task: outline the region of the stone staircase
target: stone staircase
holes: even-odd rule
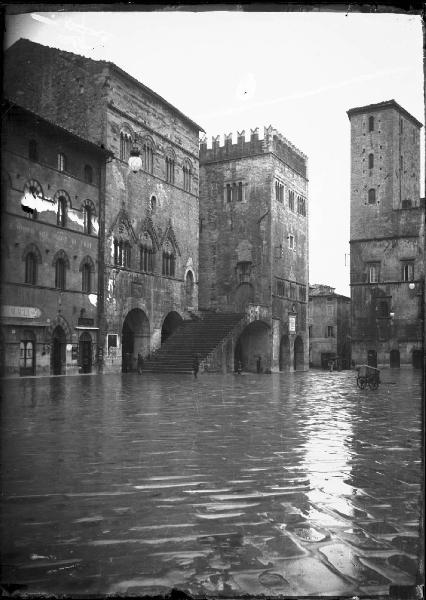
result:
[[[170,336],[157,352],[144,362],[143,370],[148,372],[165,373],[192,373],[193,356],[197,353],[200,364],[246,316],[238,313],[216,313],[205,311],[200,311],[190,320],[184,321],[182,325]]]

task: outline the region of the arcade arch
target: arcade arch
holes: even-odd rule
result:
[[[234,357],[234,366],[235,368],[240,360],[243,370],[257,372],[257,361],[260,356],[261,362],[261,370],[270,369],[269,326],[261,320],[253,322],[246,326],[240,335],[235,346]]]
[[[183,322],[182,318],[176,311],[170,311],[164,319],[161,331],[161,344],[163,344],[168,338]]]
[[[149,354],[150,346],[150,327],[148,318],[143,310],[136,308],[129,311],[124,320],[122,330],[122,372],[128,372],[134,370],[136,366],[137,357],[139,352],[144,357]]]

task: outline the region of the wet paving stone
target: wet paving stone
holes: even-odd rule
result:
[[[245,595],[358,595],[362,589],[386,594],[389,583],[414,584],[418,548],[422,469],[421,454],[421,379],[414,371],[392,371],[392,385],[386,383],[391,374],[383,372],[383,383],[376,392],[356,389],[354,372],[318,372],[264,375],[202,375],[196,382],[190,376],[116,375],[7,381],[1,405],[2,460],[1,545],[3,578],[27,586],[28,593],[55,594],[112,594],[147,595],[168,593],[173,586],[198,596],[209,594],[230,597]]]

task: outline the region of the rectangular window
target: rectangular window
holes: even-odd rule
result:
[[[290,234],[288,237],[288,245],[289,249],[295,250],[295,240],[294,236]]]
[[[302,284],[299,288],[299,299],[302,301],[306,301],[306,286],[302,286]]]
[[[309,325],[309,337],[312,337],[313,333],[313,325]]]
[[[290,284],[290,299],[296,300],[296,285],[294,284]]]
[[[333,326],[327,326],[327,337],[334,337],[334,330]]]
[[[406,282],[415,280],[414,279],[414,261],[404,261],[402,264],[402,281]]]
[[[290,190],[289,189],[289,194],[288,198],[289,206],[290,210],[294,211],[294,191]]]
[[[232,200],[232,188],[230,184],[227,184],[226,187],[226,198],[228,203],[230,203]]]

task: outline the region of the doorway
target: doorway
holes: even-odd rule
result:
[[[30,331],[23,331],[23,338],[20,343],[20,376],[28,376],[35,375],[35,335]]]
[[[92,340],[90,334],[86,332],[83,332],[79,339],[79,355],[81,370],[84,373],[90,373],[92,369]]]
[[[399,350],[395,349],[390,351],[390,368],[399,368],[400,366],[400,354]]]
[[[415,368],[421,369],[423,365],[423,351],[419,349],[414,349],[412,352],[412,366]]]
[[[61,326],[58,325],[54,330],[52,336],[51,368],[53,375],[59,375],[64,373],[66,358],[66,338],[65,333]]]
[[[299,371],[304,370],[304,346],[302,338],[299,336],[297,336],[294,342],[294,370]]]

